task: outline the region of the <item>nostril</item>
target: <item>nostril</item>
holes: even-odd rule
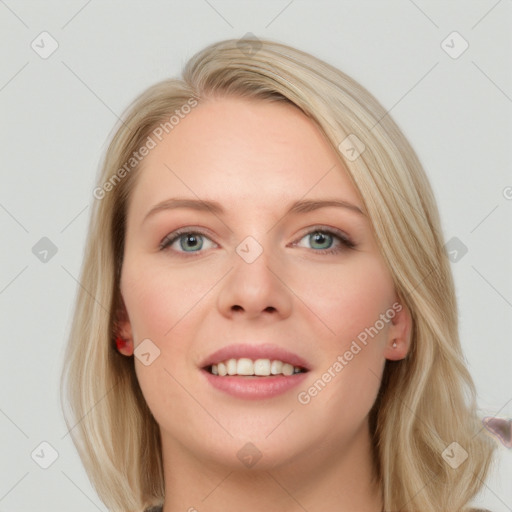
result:
[[[238,305],[234,305],[233,307],[232,305],[232,309],[236,311],[243,310],[243,308],[242,307]]]

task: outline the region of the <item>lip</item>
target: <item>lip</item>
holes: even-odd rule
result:
[[[235,397],[247,400],[252,400],[273,398],[286,392],[297,386],[305,379],[310,368],[309,364],[301,357],[281,347],[270,344],[253,345],[245,344],[225,346],[208,356],[201,364],[201,372],[211,386],[218,390]],[[261,377],[257,376],[220,376],[211,374],[207,369],[211,365],[231,359],[249,358],[253,360],[262,359],[279,360],[297,367],[303,368],[307,372],[294,374],[289,376],[279,375]]]
[[[206,369],[201,369],[201,372],[205,377],[210,385],[215,388],[234,397],[249,400],[266,399],[275,397],[284,393],[299,385],[306,377],[308,373],[300,373],[289,376],[278,375],[274,376],[260,377],[255,376],[251,377],[243,376],[220,376],[211,374]]]
[[[232,358],[236,359],[247,358],[254,360],[259,359],[263,359],[278,360],[309,371],[310,367],[306,361],[298,355],[283,348],[272,344],[251,345],[249,344],[237,344],[226,346],[216,351],[210,355],[200,363],[200,367],[204,368],[214,364],[225,361]]]

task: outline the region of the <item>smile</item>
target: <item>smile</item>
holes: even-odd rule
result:
[[[203,361],[200,368],[208,383],[215,389],[232,396],[244,399],[260,399],[271,398],[284,393],[301,383],[310,369],[306,361],[297,355],[275,345],[265,344],[263,345],[232,345],[218,350]]]

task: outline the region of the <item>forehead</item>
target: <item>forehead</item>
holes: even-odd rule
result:
[[[143,160],[136,186],[131,199],[133,214],[142,215],[150,206],[171,196],[181,196],[215,200],[230,204],[273,208],[304,197],[314,199],[327,195],[337,197],[361,205],[360,200],[338,156],[314,122],[291,104],[227,97],[209,100],[198,105],[169,132]]]

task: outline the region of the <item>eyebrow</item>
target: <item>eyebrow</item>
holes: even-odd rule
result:
[[[207,200],[201,200],[182,198],[170,198],[159,203],[152,207],[142,220],[145,222],[148,218],[161,211],[183,208],[199,211],[208,211],[216,215],[223,215],[225,211],[221,204],[215,201]],[[355,205],[346,201],[338,199],[325,199],[321,200],[300,200],[293,203],[284,215],[295,214],[304,214],[321,208],[330,207],[337,207],[344,208],[364,216],[366,216],[362,209]]]

